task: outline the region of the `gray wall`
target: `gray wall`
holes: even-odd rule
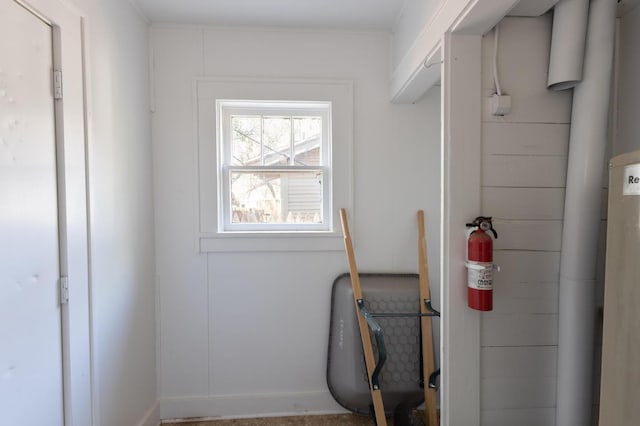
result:
[[[503,267],[495,276],[494,311],[482,315],[481,354],[481,424],[495,426],[553,426],[555,422],[559,266],[571,103],[571,92],[553,92],[546,89],[551,22],[548,15],[538,18],[505,18],[500,25],[499,72],[502,91],[512,96],[512,112],[504,117],[495,117],[488,113],[486,100],[494,88],[492,70],[493,34],[489,33],[483,40],[483,94],[484,98],[482,132],[482,213],[495,218],[494,226],[500,235],[495,244],[495,263]]]

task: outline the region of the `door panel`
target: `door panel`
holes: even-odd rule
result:
[[[52,92],[52,28],[13,1],[0,0],[0,405],[3,420],[12,425],[63,425],[63,401],[60,305],[57,281],[59,274],[58,220],[54,115]]]

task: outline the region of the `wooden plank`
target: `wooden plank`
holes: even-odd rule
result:
[[[485,347],[481,349],[481,358],[482,378],[517,378],[540,377],[556,377],[557,371],[557,346],[522,346],[520,347]]]
[[[437,426],[438,424],[436,401],[436,390],[428,386],[430,374],[435,371],[432,323],[432,318],[424,315],[421,319],[422,350],[423,374],[426,413],[428,426]],[[419,232],[418,239],[419,277],[420,309],[420,313],[425,314],[430,313],[427,309],[425,301],[431,301],[429,282],[427,256],[427,251],[424,221],[424,210],[419,210],[417,215]]]
[[[494,250],[494,262],[500,266],[500,270],[495,276],[496,280],[521,284],[536,283],[555,283],[559,281],[560,259],[560,252],[521,251],[498,250]],[[527,294],[515,294],[523,297]]]
[[[485,379],[481,381],[482,397],[482,410],[503,409],[512,409],[538,407],[554,407],[556,402],[556,377],[528,377],[526,378],[511,378]]]
[[[487,317],[500,314],[558,314],[558,283],[548,284],[514,284],[515,290],[510,289],[511,284],[502,282],[499,283],[494,280],[494,292],[493,311],[484,316]],[[533,294],[532,295],[522,296],[512,296],[512,294],[517,292]]]
[[[483,187],[481,191],[482,195],[482,212],[487,215],[497,219],[526,220],[563,220],[565,188],[505,188]]]
[[[553,123],[522,123],[484,122],[482,126],[482,156],[499,154],[507,155],[567,156],[570,125]]]
[[[508,277],[502,277],[502,270],[497,270],[494,274],[494,286],[498,288],[505,299],[542,299],[557,298],[558,292],[558,281],[552,282],[519,281],[509,280]]]
[[[546,221],[518,221],[496,220],[494,226],[500,237],[494,242],[494,249],[499,250],[524,250],[547,251],[559,251],[561,247],[562,221],[558,220]]]
[[[494,261],[501,269],[494,274],[494,311],[485,315],[526,313],[531,314],[558,313],[558,289],[560,253],[558,252],[514,251],[499,250],[494,252]]]
[[[373,348],[366,320],[363,315],[358,314],[358,319],[359,327],[365,360],[370,389],[372,398],[377,426],[387,426],[381,390],[373,385],[372,377],[376,364]],[[353,291],[354,301],[356,312],[361,313],[357,302],[363,298],[351,237],[349,230],[346,210],[342,207],[340,214],[344,238],[345,248],[347,255]]]
[[[528,347],[497,347],[483,348],[481,353],[483,378],[482,382],[483,396],[483,409],[506,409],[551,406],[555,405],[555,383],[557,371],[557,346],[530,346]],[[518,425],[522,423],[512,423]]]
[[[481,341],[483,347],[506,346],[540,346],[557,345],[558,341],[558,314],[494,314],[483,317],[481,328]]]
[[[566,186],[566,176],[567,158],[560,156],[532,156],[510,155],[491,155],[483,157],[482,186],[511,187],[528,187],[561,188]]]
[[[555,407],[545,407],[543,408],[509,409],[497,410],[483,410],[481,413],[482,424],[489,426],[555,426]]]

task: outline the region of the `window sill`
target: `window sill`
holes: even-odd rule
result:
[[[213,252],[285,252],[318,251],[323,252],[344,250],[342,233],[332,232],[281,232],[267,233],[245,232],[230,232],[205,235],[201,235],[199,239],[199,251],[204,253]]]

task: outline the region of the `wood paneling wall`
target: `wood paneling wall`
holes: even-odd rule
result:
[[[537,18],[507,18],[501,22],[498,58],[499,76],[503,92],[512,96],[513,112],[503,117],[492,116],[488,110],[488,98],[494,90],[492,69],[493,33],[486,35],[483,42],[483,96],[487,99],[483,106],[482,145],[482,214],[494,217],[494,225],[499,235],[495,243],[495,263],[501,266],[501,271],[495,274],[494,311],[483,314],[481,332],[481,425],[494,426],[551,426],[555,425],[558,288],[562,224],[571,103],[571,92],[552,92],[545,89],[551,28],[550,15]]]

